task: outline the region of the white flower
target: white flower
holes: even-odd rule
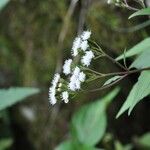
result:
[[[81,82],[78,78],[75,83],[76,88],[78,91],[81,87]]]
[[[75,67],[75,68],[72,75],[70,79],[70,82],[68,86],[70,89],[70,90],[74,91],[78,89],[79,89],[79,84],[77,83],[78,81],[80,70],[80,68],[79,67]]]
[[[86,40],[81,42],[81,46],[80,46],[83,51],[86,51],[89,46],[88,43],[88,41]]]
[[[69,60],[66,60],[63,66],[63,73],[66,75],[70,74],[71,70],[71,67],[72,59],[67,59]]]
[[[72,50],[72,56],[74,56],[74,57],[78,55],[78,49],[80,48],[81,42],[81,38],[80,37],[76,37],[73,43]]]
[[[89,39],[91,35],[91,31],[84,31],[81,35],[81,37],[83,41]]]
[[[86,75],[82,72],[80,72],[79,76],[79,80],[82,82],[86,81],[85,80]]]
[[[52,80],[52,84],[56,89],[56,86],[60,78],[60,74],[56,73],[54,76],[54,79]]]
[[[66,103],[70,102],[69,101],[68,97],[69,99],[69,93],[66,91],[62,92],[62,93],[61,97],[62,95],[62,100]]]
[[[80,69],[77,67],[76,67],[73,72],[72,76],[70,77],[70,81],[68,87],[71,89],[69,90],[75,91],[77,89],[76,86],[76,82],[78,78],[79,72],[80,74]]]
[[[73,76],[74,75],[77,77],[78,76],[80,72],[80,68],[79,67],[75,67],[75,68],[73,72]]]
[[[49,89],[49,100],[52,105],[56,104],[57,100],[55,96],[56,94],[56,88],[60,78],[60,75],[59,74],[55,74],[54,77],[54,79],[52,81],[52,85]]]
[[[86,51],[84,56],[82,57],[81,62],[84,66],[89,66],[93,57],[94,57],[94,53],[91,51]]]
[[[76,67],[73,72],[72,77],[71,75],[70,81],[68,87],[71,89],[69,90],[75,91],[80,89],[81,87],[81,82],[84,82],[85,80],[85,74],[82,72],[80,72],[80,68],[78,67]]]
[[[52,87],[50,87],[49,90],[49,100],[52,105],[56,104],[57,100],[55,96],[56,92],[56,89]]]
[[[76,86],[75,86],[74,82],[72,82],[70,81],[68,86],[71,91],[75,91],[76,90]]]

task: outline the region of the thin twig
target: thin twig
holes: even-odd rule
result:
[[[139,9],[133,7],[128,4],[127,0],[124,0],[125,5],[123,6],[130,10],[138,11]]]
[[[106,57],[114,63],[124,70],[127,70],[127,68],[125,67],[120,63],[107,54],[105,54]]]
[[[139,69],[128,71],[122,72],[118,72],[112,73],[104,74],[101,76],[100,77],[100,78],[105,77],[117,75],[122,75],[122,77],[112,83],[102,87],[96,89],[88,90],[83,90],[80,92],[93,92],[105,89],[110,87],[114,85],[126,77],[131,74],[137,73],[145,70],[150,70],[150,67],[146,67],[148,68]],[[98,79],[97,77],[96,79]]]
[[[85,92],[94,92],[106,89],[113,86],[114,85],[125,78],[125,77],[129,75],[127,74],[126,74],[120,78],[112,83],[105,86],[100,87],[100,88],[89,90],[85,90]]]

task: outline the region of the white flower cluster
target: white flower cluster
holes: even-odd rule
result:
[[[68,86],[70,90],[75,91],[80,89],[81,87],[81,82],[84,82],[85,80],[85,74],[82,72],[81,72],[79,67],[75,67],[75,68],[71,77],[70,76],[70,81]]]
[[[57,102],[56,95],[56,88],[60,78],[60,75],[59,74],[55,74],[54,77],[53,82],[52,80],[52,85],[49,89],[49,100],[52,105],[53,105]]]
[[[79,51],[79,49],[84,50],[82,51],[86,51],[88,48],[89,47],[87,39],[88,40],[90,38],[91,32],[89,31],[84,31],[81,35],[81,36],[76,37],[73,43],[72,50],[72,56],[74,57],[78,55]]]
[[[90,65],[91,61],[94,56],[94,53],[91,51],[86,51],[84,56],[82,57],[81,61],[83,65],[88,67]]]
[[[56,96],[56,88],[58,87],[57,91],[60,92],[61,92],[61,97],[64,102],[67,103],[69,102],[69,90],[71,93],[71,91],[73,92],[77,90],[80,90],[81,86],[81,82],[82,83],[85,81],[86,77],[85,73],[77,66],[73,67],[72,65],[73,63],[73,59],[67,59],[64,63],[63,68],[63,72],[66,76],[69,75],[69,83],[64,83],[65,85],[65,89],[63,89],[63,83],[60,83],[58,84],[60,77],[59,73],[55,75],[53,81],[52,80],[52,85],[49,89],[49,96],[50,102],[53,106],[57,101],[55,94]],[[81,65],[84,66],[88,67],[90,65],[91,61],[94,56],[94,54],[89,48],[88,41],[89,37],[90,39],[91,33],[90,31],[84,31],[81,35],[75,38],[71,51],[72,56],[75,57],[81,53],[79,52],[82,52],[81,57]]]
[[[72,59],[69,59],[65,61],[63,68],[63,73],[66,75],[70,74],[71,70],[71,67]]]

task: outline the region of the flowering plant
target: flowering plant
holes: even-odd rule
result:
[[[117,118],[127,110],[129,115],[130,114],[135,105],[144,98],[150,94],[150,43],[150,39],[149,37],[145,39],[127,51],[125,50],[123,54],[114,59],[114,58],[107,54],[97,43],[90,40],[91,31],[84,31],[82,34],[75,38],[71,51],[73,59],[69,59],[65,61],[63,68],[63,72],[68,79],[61,78],[59,74],[55,74],[52,84],[49,91],[49,99],[51,104],[53,105],[57,102],[57,98],[63,100],[66,104],[72,96],[73,98],[76,92],[83,91],[95,91],[104,89],[114,85],[126,77],[132,74],[140,73],[138,80],[133,86],[126,100],[121,108],[118,113],[116,117]],[[109,103],[117,94],[119,90],[117,88],[111,92],[105,97],[99,101],[93,102],[92,104],[83,106],[73,117],[71,121],[71,138],[58,146],[55,150],[75,150],[79,149],[90,150],[96,150],[95,146],[101,140],[105,133],[107,124],[106,113],[106,109]],[[90,68],[91,61],[102,57],[104,57],[108,59],[122,70],[121,72],[102,73],[97,71]],[[98,79],[104,78],[106,77],[110,77],[100,88],[89,90],[81,88],[82,84],[86,82],[92,81]],[[128,9],[137,10],[136,8],[129,6],[126,0],[108,0],[108,3],[113,3],[121,7],[127,7]],[[142,148],[150,148],[149,142],[145,142],[150,140],[150,133],[146,133],[141,140],[138,141]],[[134,144],[131,144],[123,146],[119,141],[114,141],[114,150],[123,149],[130,150],[134,148]],[[131,18],[136,16],[145,15],[150,15],[150,8],[146,8],[136,12],[129,17]],[[126,62],[127,59],[132,56],[136,56],[133,62],[128,66]],[[145,6],[142,0],[137,1],[135,2],[140,2],[141,6]],[[107,149],[111,149],[112,147],[103,146]],[[144,142],[147,144],[143,144]]]

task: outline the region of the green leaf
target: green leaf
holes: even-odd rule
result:
[[[0,10],[2,10],[10,0],[0,0]]]
[[[39,92],[40,91],[36,88],[25,87],[23,88],[18,88],[2,89],[0,91],[0,110],[5,109],[10,106],[11,106],[27,97],[28,96],[30,96]]]
[[[140,76],[139,75],[138,81],[135,86],[135,95],[133,101],[132,99],[132,103],[129,110],[128,114],[130,115],[131,112],[135,105],[141,100],[145,97],[149,95],[150,93],[150,71],[143,71]]]
[[[126,58],[139,54],[142,52],[150,49],[150,38],[147,38],[145,39],[133,47],[134,48],[129,49],[126,53]],[[124,54],[120,55],[120,56],[116,58],[117,61],[123,59],[124,58]]]
[[[7,149],[12,145],[13,141],[11,138],[7,138],[3,139],[0,139],[0,150],[6,150]]]
[[[137,16],[150,15],[150,8],[146,8],[142,9],[134,13],[130,16],[129,15],[129,19],[130,19]]]
[[[131,150],[132,149],[132,145],[129,144],[124,146],[125,145],[121,145],[123,144],[118,141],[115,141],[114,146],[115,144],[115,150]]]
[[[139,77],[137,83],[135,84],[130,92],[130,93],[127,98],[123,105],[119,111],[116,117],[117,118],[127,110],[129,109],[128,115],[129,113],[129,116],[131,112],[135,105],[141,100],[145,97],[149,95],[150,93],[150,71],[143,71]]]
[[[81,143],[89,146],[93,146],[101,140],[105,132],[107,124],[106,111],[106,109],[108,105],[117,94],[120,91],[118,90],[120,89],[116,88],[106,96],[104,98],[90,104],[84,106],[73,116],[71,124],[71,132],[74,138],[76,138]]]
[[[111,78],[106,81],[103,86],[109,85],[111,83],[121,78],[123,76],[115,76]]]
[[[138,142],[139,145],[144,146],[142,147],[150,148],[150,132],[147,133],[143,135],[143,136],[139,138],[137,142]]]
[[[130,68],[134,68],[141,69],[150,67],[150,50],[146,50],[148,51],[145,51],[135,59],[135,61],[131,64]]]
[[[71,140],[67,140],[69,141],[66,141],[62,143],[55,148],[55,150],[74,150],[74,146],[72,141]]]
[[[54,149],[57,150],[98,150],[96,148],[87,146],[88,145],[83,145],[80,143],[76,141],[77,142],[70,140],[66,140],[68,141],[63,142]]]
[[[119,141],[115,141],[114,146],[115,144],[115,150],[124,150],[123,147],[123,146]]]

